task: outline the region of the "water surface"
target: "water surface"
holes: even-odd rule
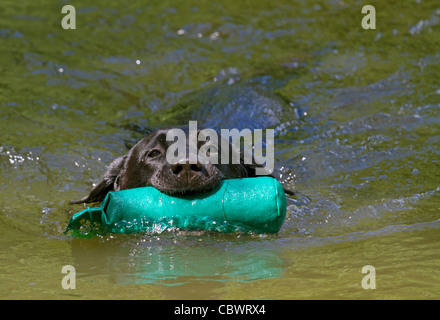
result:
[[[403,299],[440,298],[440,52],[440,6],[437,1],[370,2],[377,10],[376,30],[364,30],[361,26],[363,1],[315,1],[221,1],[164,1],[148,4],[136,0],[124,5],[106,1],[76,4],[76,30],[63,30],[61,8],[68,2],[20,2],[3,0],[0,23],[0,193],[0,298],[49,299],[289,299],[316,298]],[[84,195],[114,157],[119,156],[148,130],[193,119],[209,126],[232,128],[274,128],[276,133],[275,149],[282,182],[297,189],[297,195],[288,198],[288,218],[277,235],[248,235],[174,232],[151,235],[108,235],[85,240],[63,235],[69,216],[83,208],[67,203]],[[76,290],[64,290],[61,285],[63,265],[74,265],[77,272]],[[364,290],[361,285],[365,264],[376,268],[376,290]]]

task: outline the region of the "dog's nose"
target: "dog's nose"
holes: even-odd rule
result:
[[[203,165],[198,161],[194,164],[190,164],[188,159],[180,161],[176,164],[172,164],[171,167],[173,174],[178,175],[182,172],[185,172],[189,174],[193,174],[195,173],[202,172],[203,168]]]

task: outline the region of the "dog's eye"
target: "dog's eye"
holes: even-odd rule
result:
[[[145,158],[146,157],[147,158],[151,158],[149,159],[157,157],[161,155],[161,152],[159,150],[155,149],[154,149],[150,151],[146,154]]]

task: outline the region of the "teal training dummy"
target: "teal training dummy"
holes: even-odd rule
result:
[[[192,230],[207,230],[219,232],[238,232],[277,233],[280,229],[286,215],[286,198],[282,187],[276,179],[269,177],[255,177],[249,178],[224,180],[211,193],[178,197],[167,195],[152,187],[146,187],[117,191],[108,193],[100,207],[88,208],[72,216],[66,231],[73,230],[78,231],[84,223],[90,220],[92,224],[99,225],[100,229],[110,233],[160,232],[167,229]]]

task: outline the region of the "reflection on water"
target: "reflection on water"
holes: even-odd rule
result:
[[[73,238],[71,242],[73,258],[78,272],[86,274],[91,273],[99,273],[108,274],[115,284],[159,284],[172,286],[199,281],[218,281],[222,282],[233,281],[245,282],[273,278],[282,276],[282,262],[279,257],[279,251],[266,248],[256,241],[246,240],[244,242],[230,235],[231,241],[208,233],[196,235],[196,232],[185,232],[181,234],[166,234],[158,236],[145,236],[135,238],[121,235],[122,239],[107,238],[107,240]]]

